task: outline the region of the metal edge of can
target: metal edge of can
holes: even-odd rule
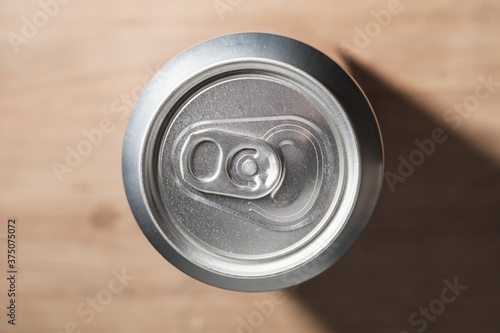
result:
[[[362,90],[352,77],[335,62],[327,56],[311,46],[287,37],[263,33],[238,33],[214,38],[198,44],[181,53],[161,68],[148,84],[135,105],[128,123],[123,144],[122,167],[124,186],[128,201],[135,218],[144,234],[160,254],[177,268],[196,279],[211,285],[225,289],[241,291],[265,291],[286,288],[304,282],[326,270],[337,261],[349,250],[359,237],[367,224],[373,212],[382,186],[383,174],[383,146],[379,127],[371,106]],[[302,266],[282,274],[257,278],[245,278],[219,275],[196,265],[185,258],[169,245],[155,220],[144,191],[142,162],[144,155],[144,149],[148,142],[148,133],[157,114],[161,109],[164,103],[180,84],[198,72],[215,63],[240,58],[258,58],[279,61],[298,68],[313,77],[331,92],[345,110],[357,137],[361,160],[361,176],[357,200],[350,217],[337,239],[324,251],[327,255],[321,255]]]

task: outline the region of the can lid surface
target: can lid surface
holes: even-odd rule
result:
[[[312,278],[332,265],[353,245],[367,223],[376,203],[382,182],[383,166],[383,149],[378,125],[367,99],[352,78],[328,57],[310,46],[282,36],[257,33],[241,33],[211,39],[187,50],[165,65],[150,82],[138,100],[128,124],[123,150],[123,177],[128,200],[137,221],[148,239],[163,256],[182,271],[203,282],[227,289],[246,291],[263,291],[288,287]]]

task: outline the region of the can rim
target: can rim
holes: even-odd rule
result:
[[[378,124],[370,104],[361,89],[351,76],[326,55],[306,44],[283,36],[261,33],[239,33],[214,38],[196,45],[180,54],[164,66],[151,80],[137,101],[128,124],[123,145],[122,168],[125,189],[131,209],[142,231],[156,249],[169,261],[180,270],[193,277],[204,282],[221,288],[242,291],[262,291],[279,289],[289,287],[305,281],[321,273],[341,258],[357,240],[368,222],[379,196],[383,177],[383,145]],[[187,78],[216,62],[250,57],[278,61],[291,65],[303,71],[321,83],[340,102],[350,121],[358,141],[361,171],[358,195],[349,219],[335,241],[321,254],[303,265],[282,274],[257,278],[221,275],[207,270],[186,259],[163,238],[145,194],[142,172],[142,160],[149,130],[156,115],[162,108],[165,101]],[[194,67],[192,62],[185,59],[197,58],[197,63]]]

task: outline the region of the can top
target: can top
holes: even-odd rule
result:
[[[383,154],[379,129],[369,103],[352,78],[333,61],[312,47],[286,37],[256,33],[243,33],[219,37],[199,44],[179,55],[162,68],[150,82],[136,104],[126,132],[123,154],[123,171],[125,187],[132,210],[144,233],[161,254],[178,268],[201,281],[228,289],[256,291],[284,288],[304,281],[327,269],[348,250],[359,236],[373,211],[382,182]]]

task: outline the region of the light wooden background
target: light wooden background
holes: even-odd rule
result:
[[[355,45],[355,27],[363,28],[373,20],[371,12],[387,8],[388,0],[357,1],[345,0],[291,0],[242,1],[220,18],[211,0],[156,1],[76,0],[61,5],[56,14],[15,52],[8,38],[9,33],[21,34],[24,17],[30,20],[42,9],[36,0],[2,0],[0,4],[0,306],[0,332],[64,332],[68,322],[76,322],[81,332],[238,332],[239,320],[253,320],[254,326],[240,332],[418,332],[408,321],[411,314],[440,296],[444,279],[457,280],[469,287],[427,327],[426,332],[498,332],[500,303],[500,86],[455,131],[442,117],[449,108],[473,94],[481,76],[500,81],[500,3],[495,0],[417,1],[401,0],[402,9],[354,55],[352,63],[343,58],[340,43]],[[128,207],[122,186],[120,164],[121,146],[127,120],[111,111],[116,100],[140,88],[150,69],[156,69],[189,46],[215,36],[240,31],[260,31],[287,35],[312,45],[351,69],[373,103],[385,138],[387,170],[396,172],[399,155],[408,156],[416,147],[413,140],[427,138],[435,127],[443,127],[450,137],[393,194],[386,185],[370,225],[350,253],[326,273],[294,290],[285,291],[286,300],[273,308],[269,316],[259,315],[256,305],[271,299],[271,293],[250,294],[225,291],[199,283],[176,270],[152,248],[137,226]],[[6,325],[6,223],[8,217],[18,218],[19,277],[17,326]],[[110,118],[115,129],[76,168],[59,182],[50,164],[64,161],[67,146],[75,147],[84,137],[81,131],[95,129],[103,118]],[[136,278],[88,323],[76,311],[79,305],[106,288],[114,270],[123,269]]]

